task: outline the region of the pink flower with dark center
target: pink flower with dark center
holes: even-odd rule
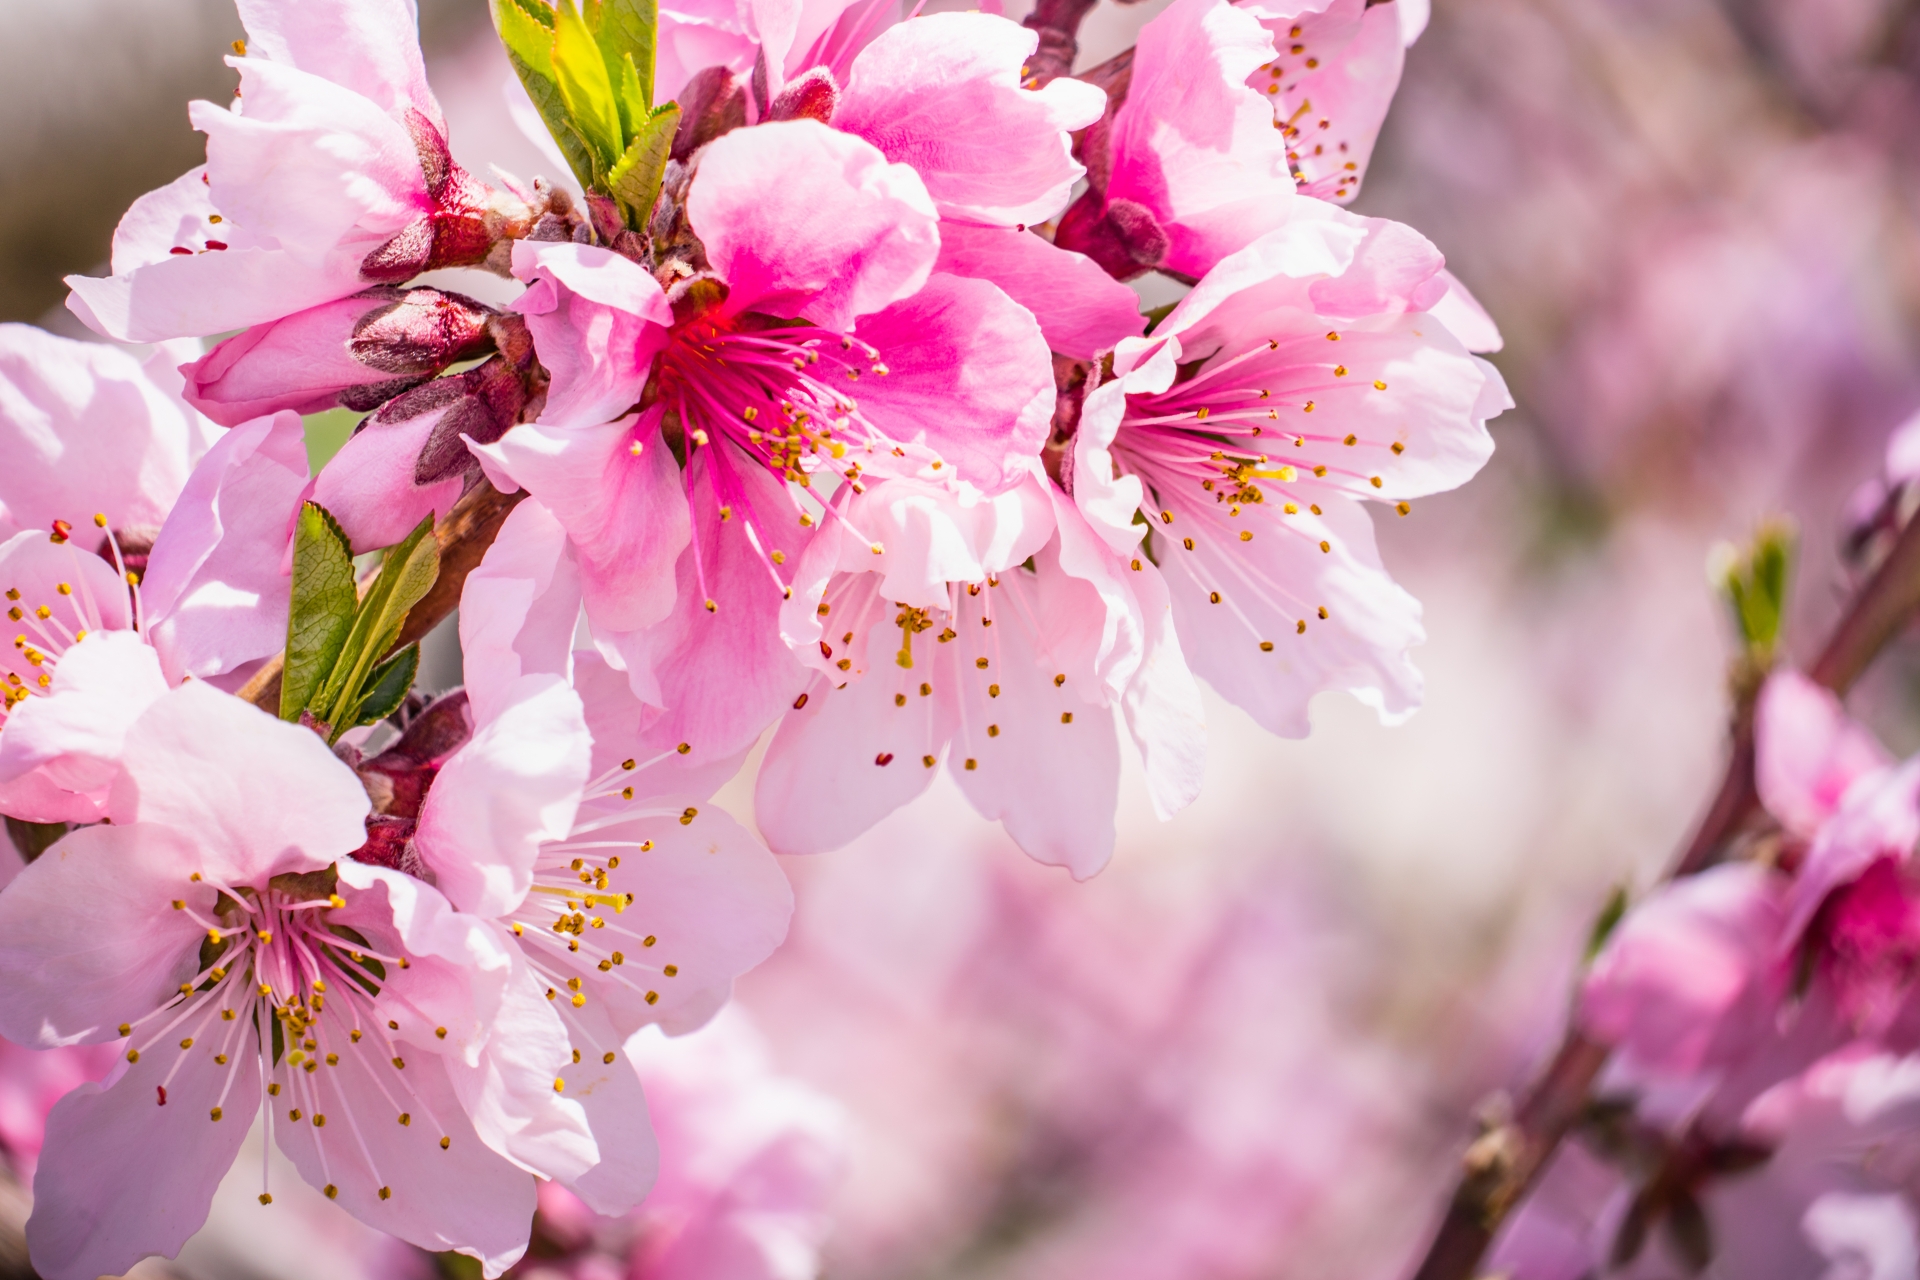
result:
[[[961,476],[990,491],[1011,484],[1047,434],[1053,396],[1050,358],[1033,316],[987,282],[931,273],[938,246],[935,212],[920,179],[864,142],[808,119],[735,130],[706,147],[687,197],[687,216],[712,272],[675,285],[672,301],[644,269],[608,251],[573,245],[518,245],[515,270],[531,284],[519,308],[554,376],[545,412],[478,452],[489,468],[532,491],[566,527],[578,552],[588,615],[597,638],[624,662],[639,698],[665,712],[648,731],[654,746],[690,742],[704,760],[741,750],[799,690],[805,676],[780,642],[773,620],[790,589],[788,564],[820,521],[835,518],[815,479],[859,492],[873,476]]]
[[[30,865],[0,896],[1,1030],[14,1040],[46,1046],[124,1041],[120,1065],[103,1083],[76,1088],[51,1113],[27,1235],[36,1270],[54,1280],[118,1273],[150,1253],[172,1254],[199,1225],[255,1114],[308,1181],[365,1222],[426,1247],[472,1252],[495,1275],[524,1250],[533,1180],[478,1140],[456,1088],[456,1076],[476,1074],[514,969],[481,921],[462,917],[420,880],[343,860],[364,838],[367,793],[317,737],[195,681],[156,700],[128,732],[104,825],[77,830]],[[263,1170],[262,1205],[273,1198]]]
[[[1492,451],[1485,421],[1511,404],[1501,379],[1425,310],[1446,292],[1437,251],[1414,231],[1311,202],[1310,212],[1221,262],[1149,336],[1120,343],[1111,380],[1089,395],[1075,441],[1071,475],[1075,500],[1107,543],[1141,569],[1152,559],[1166,576],[1182,648],[1194,670],[1272,731],[1295,737],[1308,732],[1307,703],[1320,690],[1344,687],[1392,720],[1416,708],[1421,686],[1406,651],[1421,639],[1418,605],[1380,565],[1363,499],[1390,503],[1404,516],[1413,498],[1455,487],[1478,471]]]

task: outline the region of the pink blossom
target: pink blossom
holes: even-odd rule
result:
[[[1152,798],[1164,818],[1198,793],[1205,733],[1196,687],[1181,658],[1164,587],[1157,572],[1129,573],[1049,479],[1034,473],[1025,484],[994,498],[918,480],[887,480],[856,499],[810,545],[794,578],[797,591],[782,621],[787,639],[818,673],[770,743],[756,786],[757,821],[782,852],[816,852],[841,846],[929,787],[941,758],[977,811],[1001,823],[1030,855],[1084,877],[1098,871],[1112,855],[1120,762],[1114,711],[1122,709],[1146,759]]]
[[[76,342],[24,324],[0,324],[0,444],[8,463],[0,478],[0,539],[27,529],[48,530],[56,518],[72,522],[103,511],[122,536],[135,535],[144,549],[167,514],[193,466],[216,438],[212,425],[182,402],[180,377],[173,370],[192,344],[162,346],[144,363],[128,351],[105,344]]]
[[[48,1113],[63,1096],[80,1085],[103,1078],[112,1070],[118,1054],[111,1045],[77,1045],[59,1049],[33,1049],[0,1039],[0,1143],[10,1164],[25,1180],[29,1180],[44,1143]]]
[[[1195,278],[1204,274],[1223,258],[1288,221],[1298,204],[1288,166],[1288,146],[1262,93],[1248,85],[1249,76],[1274,57],[1273,41],[1254,14],[1220,0],[1178,0],[1141,30],[1125,100],[1089,138],[1091,188],[1062,217],[1055,243],[1086,254],[1123,280],[1156,268]]]
[[[696,74],[714,66],[738,75],[754,74],[761,101],[770,103],[790,81],[815,65],[841,72],[859,48],[898,17],[898,0],[673,0],[660,8],[655,71],[655,99],[683,98]]]
[[[429,267],[481,262],[501,229],[527,214],[516,198],[494,194],[454,164],[446,149],[444,120],[423,76],[413,5],[406,0],[355,0],[346,10],[330,9],[325,18],[264,0],[240,0],[250,46],[227,62],[241,73],[240,92],[232,109],[197,101],[189,110],[195,128],[208,135],[208,162],[135,202],[115,232],[110,278],[69,277],[71,310],[107,336],[139,341],[222,332],[274,320],[357,293],[371,284],[398,283]]]
[[[1424,309],[1445,293],[1437,250],[1398,223],[1361,219],[1310,201],[1313,210],[1220,262],[1150,335],[1119,344],[1113,379],[1089,395],[1074,444],[1073,498],[1103,538],[1134,567],[1157,561],[1166,578],[1183,651],[1193,670],[1272,732],[1303,737],[1309,699],[1323,689],[1346,688],[1391,721],[1411,713],[1420,698],[1419,678],[1406,651],[1422,638],[1417,603],[1384,573],[1361,499],[1389,502],[1404,516],[1413,498],[1455,487],[1477,472],[1493,449],[1484,423],[1511,403],[1496,371],[1471,355]]]
[[[1837,810],[1848,788],[1864,777],[1884,771],[1892,759],[1866,728],[1849,719],[1838,698],[1800,673],[1787,668],[1769,677],[1756,706],[1756,783],[1765,808],[1793,835],[1809,840]]]
[[[283,565],[292,517],[308,482],[300,420],[289,412],[245,424],[220,439],[195,469],[144,561],[145,579],[131,570],[103,517],[81,527],[107,539],[100,555],[82,549],[73,525],[58,521],[52,533],[27,530],[0,544],[0,578],[18,641],[0,653],[0,678],[6,681],[5,707],[0,710],[0,810],[33,821],[95,821],[101,816],[125,731],[169,686],[189,677],[217,677],[278,651],[285,639],[289,587]]]
[[[1582,988],[1579,1018],[1585,1034],[1617,1048],[1635,1070],[1679,1078],[1734,1062],[1765,1037],[1792,975],[1781,954],[1784,882],[1775,872],[1750,864],[1730,864],[1666,886],[1627,914],[1594,961]]]
[[[737,130],[708,145],[687,197],[687,215],[716,277],[676,286],[674,310],[642,268],[607,251],[577,246],[517,245],[516,272],[534,283],[522,305],[537,349],[560,351],[549,401],[581,416],[573,421],[547,415],[476,451],[502,482],[524,484],[566,527],[578,552],[588,615],[598,642],[628,670],[636,696],[664,712],[648,731],[655,746],[686,742],[709,760],[743,749],[803,687],[805,674],[780,641],[774,619],[789,590],[787,564],[829,512],[809,490],[817,474],[855,488],[885,475],[960,475],[991,491],[1011,484],[1048,433],[1052,396],[1051,360],[1032,316],[987,282],[931,273],[939,244],[934,209],[919,178],[863,141],[806,119]],[[607,416],[636,401],[647,386],[647,409],[609,423]]]
[[[1253,0],[1244,7],[1256,15],[1275,41],[1276,57],[1253,73],[1248,83],[1271,99],[1275,119],[1287,144],[1287,158],[1304,194],[1344,203],[1357,196],[1376,139],[1400,79],[1405,44],[1413,42],[1404,30],[1409,2],[1384,5],[1355,0]]]
[[[157,699],[128,732],[104,825],[77,830],[22,872],[0,896],[4,933],[0,1031],[19,1041],[48,1046],[127,1040],[122,1062],[102,1084],[78,1087],[51,1113],[27,1238],[37,1271],[55,1280],[121,1272],[144,1255],[173,1253],[202,1220],[256,1110],[306,1180],[367,1223],[424,1246],[469,1251],[495,1275],[524,1249],[533,1180],[486,1149],[465,1117],[454,1078],[472,1074],[489,1035],[517,1029],[499,1016],[513,967],[482,923],[457,915],[434,889],[405,875],[341,860],[363,841],[367,793],[317,737],[194,681]]]

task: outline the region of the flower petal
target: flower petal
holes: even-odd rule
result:
[[[525,318],[552,384],[539,420],[546,424],[591,426],[617,419],[638,399],[654,355],[665,344],[673,313],[657,281],[639,265],[604,248],[568,243],[539,243],[522,240],[513,245],[513,271],[530,288],[512,307]]]
[[[479,565],[468,577],[462,591],[458,618],[467,689],[476,723],[487,724],[503,712],[510,687],[522,676],[545,674],[571,680],[573,643],[581,606],[580,573],[564,527],[539,500],[526,500],[511,511]]]
[[[369,416],[316,476],[312,500],[331,513],[348,536],[355,554],[398,544],[431,511],[437,522],[444,520],[462,494],[464,481],[460,475],[422,487],[414,482],[416,463],[445,409],[424,412],[399,422],[383,423]]]
[[[46,696],[30,696],[16,706],[0,730],[0,784],[12,785],[34,772],[69,794],[87,799],[81,821],[97,821],[120,766],[129,728],[168,690],[155,653],[132,631],[95,632],[62,656]],[[65,820],[22,815],[34,821]],[[0,786],[0,804],[8,793]]]
[[[831,330],[848,330],[856,318],[913,294],[926,280],[938,251],[937,215],[923,183],[909,166],[891,163],[871,144],[808,119],[739,128],[707,145],[688,196],[687,213],[715,271],[729,285],[728,312],[757,311],[776,316],[803,317]]]
[[[1051,350],[1076,359],[1091,360],[1114,348],[1124,338],[1140,335],[1145,325],[1137,293],[1110,276],[1088,257],[1059,248],[1034,233],[947,223],[941,227],[941,248],[935,271],[989,281],[1034,315]]]

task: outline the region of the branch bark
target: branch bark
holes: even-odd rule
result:
[[[1585,1109],[1594,1083],[1610,1052],[1570,1027],[1547,1067],[1525,1091],[1510,1120],[1469,1148],[1454,1192],[1413,1280],[1470,1280],[1508,1213],[1521,1201]],[[1920,519],[1911,519],[1889,553],[1855,595],[1809,670],[1810,679],[1843,696],[1883,649],[1920,611]],[[1696,874],[1718,862],[1741,833],[1763,816],[1754,776],[1755,748],[1751,695],[1736,708],[1731,728],[1728,766],[1711,804],[1691,839],[1679,850],[1667,879]]]
[[[484,481],[464,494],[446,518],[433,532],[440,551],[439,571],[432,587],[408,614],[401,631],[388,655],[422,638],[456,609],[466,578],[481,561],[511,509],[525,496],[524,491],[503,495]],[[284,654],[270,658],[240,690],[238,695],[273,714],[278,714]]]

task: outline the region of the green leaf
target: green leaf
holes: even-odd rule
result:
[[[630,140],[652,106],[657,30],[657,0],[583,0],[585,20],[602,52],[610,81],[619,86],[628,63],[632,65],[636,91],[633,96],[641,108],[628,117],[626,138]]]
[[[645,227],[659,193],[665,168],[679,121],[679,108],[672,102],[651,113],[609,176],[610,190],[625,212],[628,226],[636,231]]]
[[[389,550],[379,572],[362,599],[334,670],[312,704],[316,716],[333,727],[335,737],[350,726],[349,714],[357,708],[375,666],[398,637],[408,612],[430,589],[438,574],[438,546],[431,536],[433,518],[429,512],[402,543]]]
[[[649,90],[643,83],[632,56],[625,55],[616,68],[609,68],[616,90],[616,96],[624,138],[630,145],[639,131],[645,127],[652,113]]]
[[[1762,525],[1747,548],[1737,549],[1724,543],[1714,550],[1709,573],[1726,597],[1750,662],[1761,672],[1771,665],[1786,611],[1791,568],[1798,535],[1790,521],[1772,519]]]
[[[366,690],[358,705],[346,719],[348,728],[376,723],[392,714],[404,701],[416,678],[420,662],[419,645],[410,644],[374,668],[368,678]]]
[[[536,0],[491,0],[495,25],[515,71],[582,188],[591,188],[595,175],[593,154],[571,122],[556,77],[552,55],[554,12]]]
[[[595,189],[605,190],[604,177],[620,158],[624,149],[619,110],[606,64],[592,34],[571,0],[558,0],[551,56],[554,74],[568,118],[594,153]]]
[[[1628,891],[1625,885],[1616,885],[1592,924],[1584,952],[1585,961],[1590,962],[1597,957],[1626,913],[1629,905]]]
[[[315,503],[304,503],[296,520],[292,569],[292,589],[279,716],[296,722],[334,669],[352,625],[358,600],[348,539],[329,513]]]

